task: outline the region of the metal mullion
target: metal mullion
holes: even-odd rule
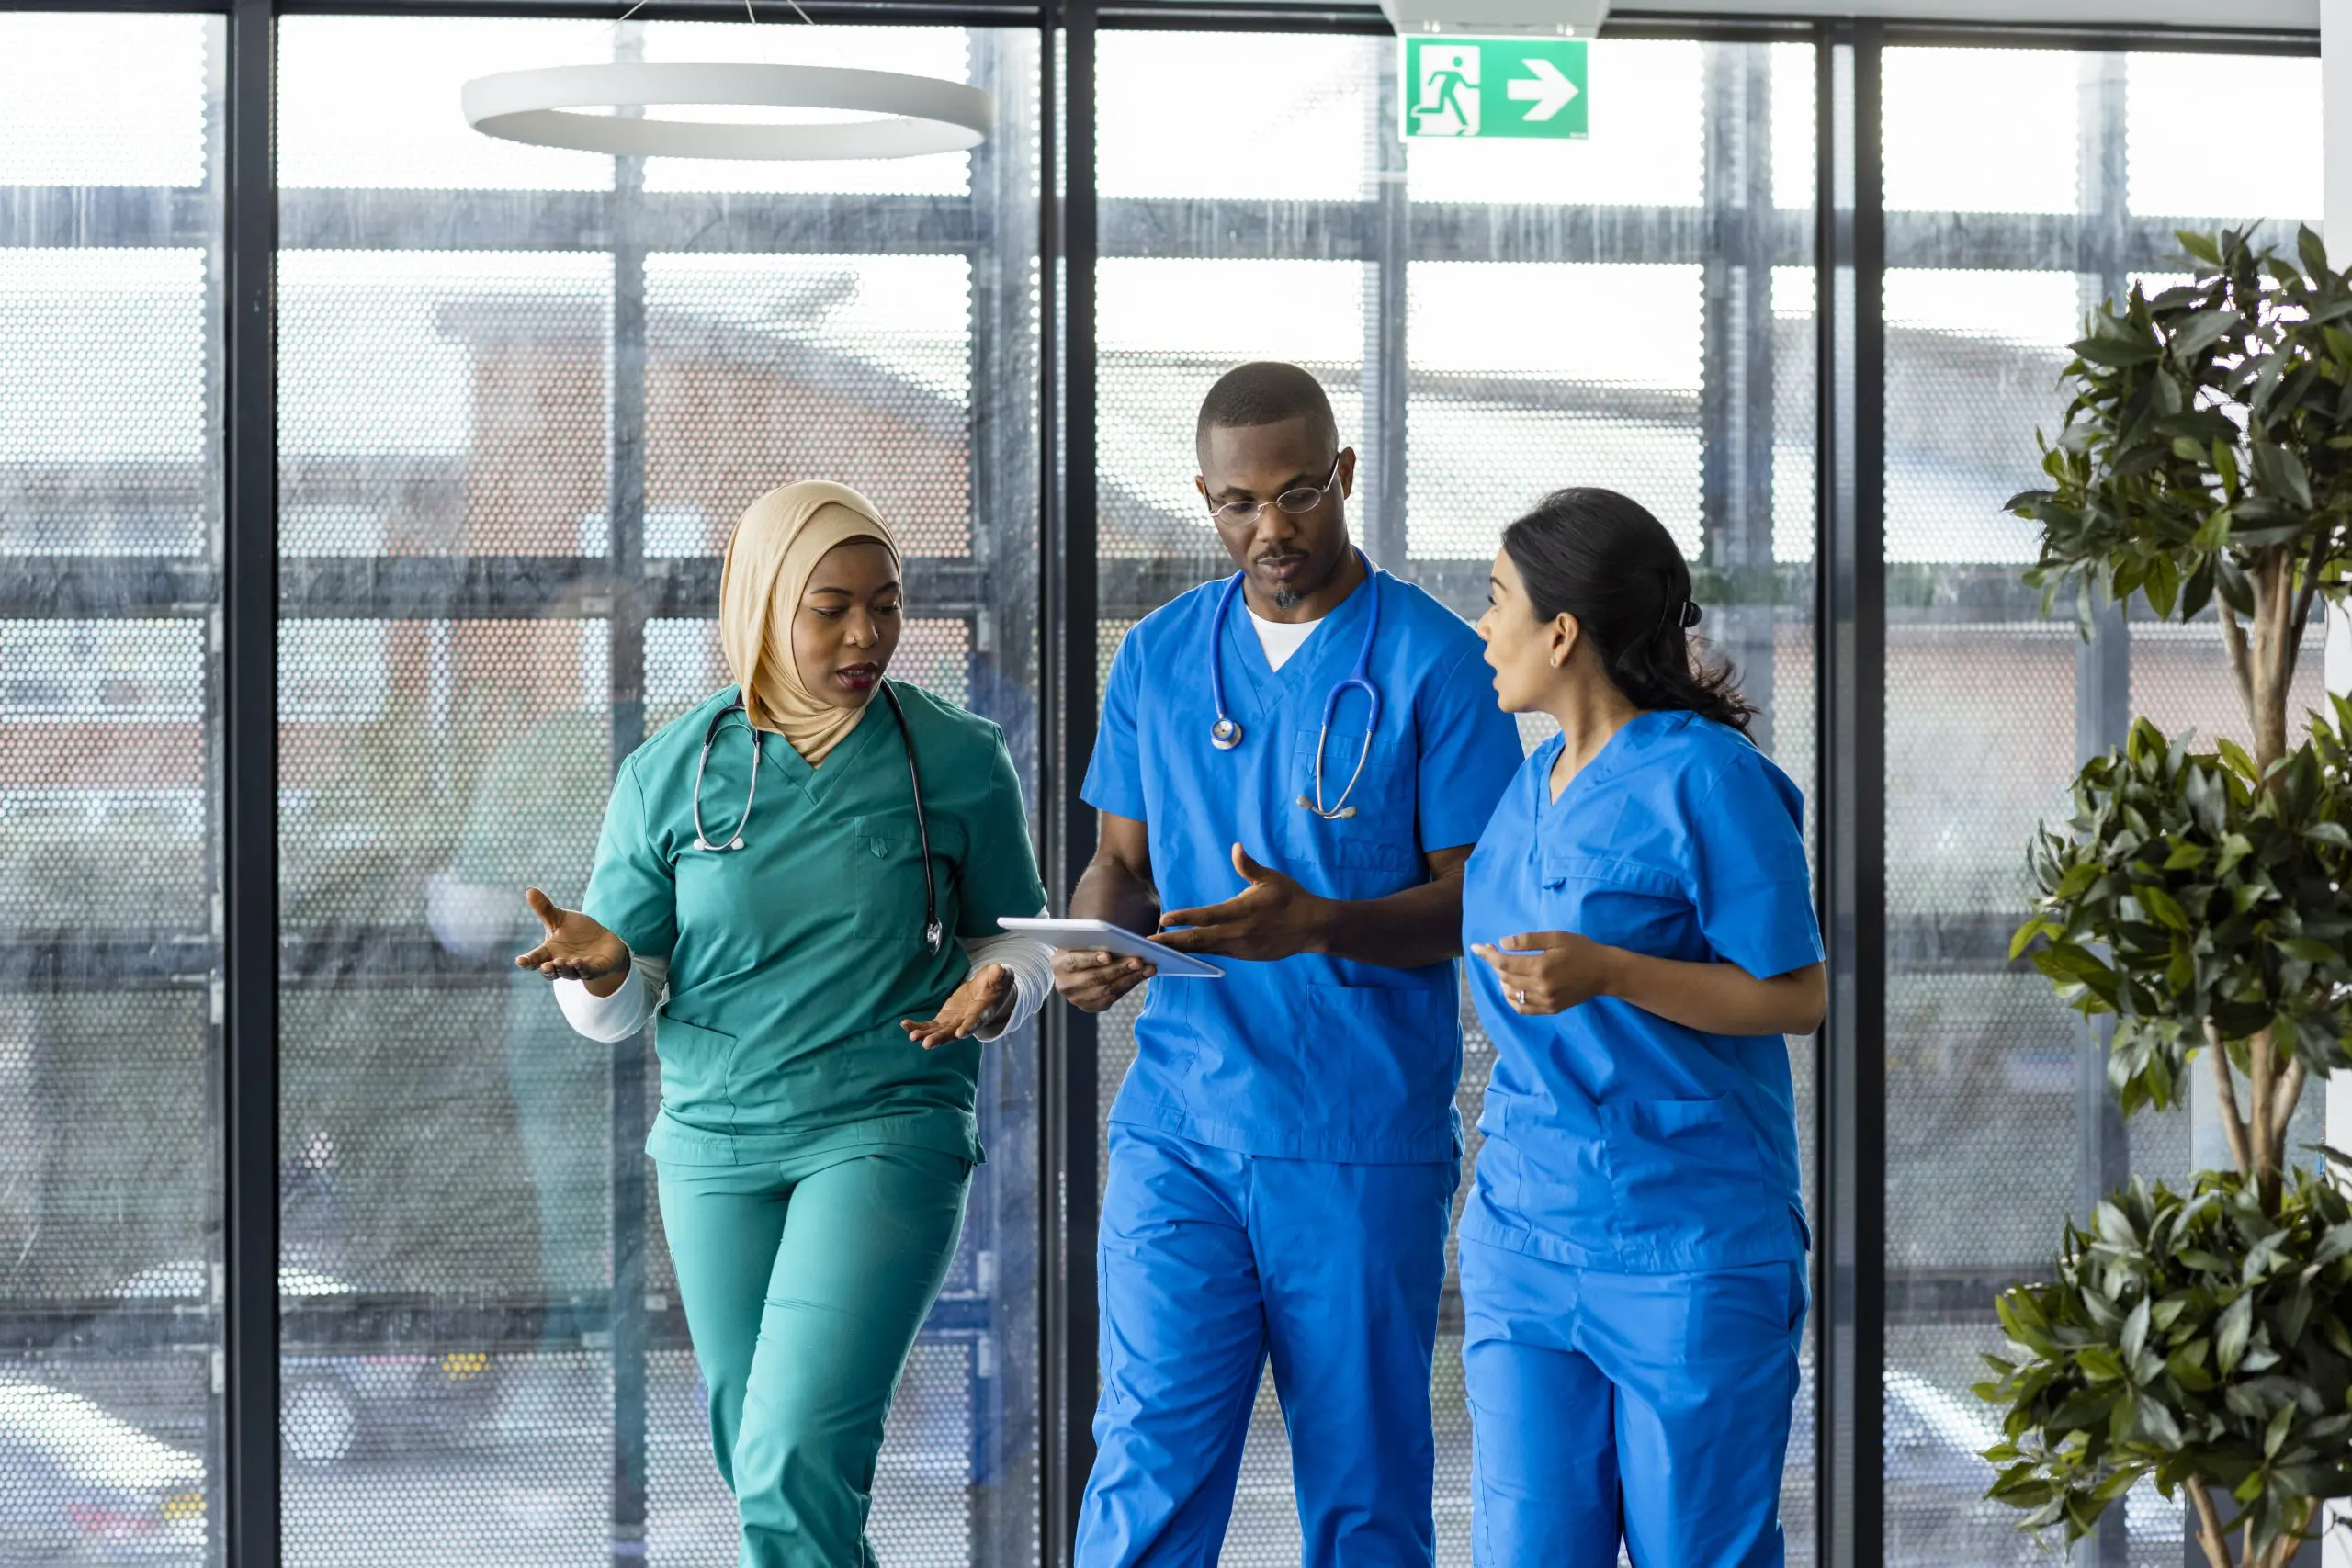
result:
[[[2125,59],[2119,53],[2101,51],[2083,55],[2080,65],[2084,91],[2078,123],[2083,254],[2077,266],[2088,292],[2101,298],[2120,297],[2126,287],[2129,211]],[[2120,1101],[2108,1083],[2106,1066],[2113,1033],[2113,1019],[2098,1019],[2076,1025],[2075,1217],[2086,1224],[2097,1202],[2129,1179],[2129,1135]],[[2130,722],[2130,641],[2125,605],[2109,603],[2098,615],[2091,636],[2076,645],[2075,700],[2077,761],[2086,761],[2122,743]],[[2121,1507],[2106,1515],[2075,1554],[2085,1568],[2127,1568],[2132,1543]]]
[[[787,251],[813,254],[962,254],[976,243],[967,197],[943,195],[760,194],[639,191],[634,196],[631,238],[650,250],[766,254]],[[604,251],[616,242],[610,193],[594,190],[553,192],[503,187],[455,192],[306,187],[286,190],[281,204],[281,245],[287,249]],[[134,216],[148,209],[119,201]]]
[[[1363,390],[1363,437],[1370,450],[1375,504],[1364,518],[1365,547],[1371,558],[1400,572],[1408,567],[1407,435],[1409,371],[1408,331],[1411,212],[1405,152],[1399,133],[1398,50],[1381,48],[1373,102],[1366,107],[1373,180],[1370,206],[1374,231],[1373,273],[1367,301],[1371,318],[1364,332],[1366,356],[1359,376]]]
[[[1031,287],[1035,231],[1016,219],[1033,201],[1037,170],[1018,107],[1030,94],[1035,48],[1021,32],[984,28],[968,34],[973,82],[997,94],[1001,130],[971,153],[969,195],[974,244],[968,321],[972,347],[967,464],[974,522],[971,563],[977,581],[991,587],[969,611],[975,673],[990,676],[997,694],[1009,699],[1017,676],[1034,687],[1042,578],[1030,582],[1035,536],[1016,532],[1018,518],[1035,515],[1038,502],[1033,409],[1036,388]],[[968,1492],[970,1562],[1020,1562],[1034,1554],[1038,1517],[1033,1512],[1046,1431],[1038,1403],[1041,1342],[1035,1332],[1023,1333],[1002,1298],[1026,1285],[1042,1317],[1034,1227],[1052,1190],[1034,1180],[1023,1191],[1020,1163],[1011,1159],[975,1170],[969,1230],[995,1264],[973,1355],[994,1359],[985,1376],[974,1365],[973,1484]],[[994,1057],[981,1082],[980,1134],[991,1148],[1034,1152],[1043,1109],[1036,1054],[1023,1043]],[[1035,786],[1036,705],[1014,701],[996,712],[1042,826],[1048,814]]]
[[[610,23],[621,8],[635,21],[744,22],[747,14],[743,0],[649,0],[648,4],[616,8],[609,0],[552,0],[548,4],[518,4],[506,0],[280,0],[281,16],[379,16],[394,11],[404,17],[575,19]],[[1035,8],[1009,0],[1001,2],[893,4],[887,0],[809,0],[799,8],[817,26],[990,27],[1016,26],[1035,22]],[[797,14],[768,0],[751,25],[800,26]],[[119,10],[104,0],[78,0],[82,4]],[[771,13],[780,11],[788,18],[772,23]]]
[[[1702,269],[1702,372],[1699,406],[1703,561],[1731,584],[1730,604],[1712,606],[1721,623],[1705,634],[1724,648],[1740,674],[1743,694],[1758,710],[1752,734],[1769,750],[1774,728],[1774,664],[1778,592],[1773,565],[1771,470],[1773,385],[1770,62],[1750,47],[1710,45],[1702,51],[1706,114],[1703,184],[1707,240]]]
[[[1883,47],[2121,51],[2132,52],[2189,52],[2221,54],[2259,54],[2317,57],[2320,51],[2318,32],[2271,28],[2199,28],[2044,26],[2015,22],[1962,23],[1896,22],[1883,22]]]
[[[646,171],[643,158],[616,156],[609,230],[613,238],[608,402],[607,541],[613,592],[607,624],[611,762],[615,774],[645,737],[644,655],[648,598],[644,550],[647,457],[647,250],[638,223]],[[647,1557],[649,1313],[646,1289],[648,1230],[645,1141],[649,1032],[643,1031],[612,1045],[609,1112],[612,1281],[609,1346],[613,1394],[609,1559],[614,1568],[640,1568]],[[615,44],[616,59],[641,58],[641,33],[624,28]]]
[[[238,0],[227,20],[224,306],[226,499],[222,554],[222,973],[224,990],[224,1341],[222,1529],[226,1560],[239,1568],[276,1568],[281,1554],[279,1446],[278,1193],[277,540],[274,132],[275,17],[271,0]]]
[[[1823,923],[1830,956],[1831,1010],[1816,1044],[1817,1160],[1821,1209],[1815,1323],[1818,1562],[1826,1568],[1876,1568],[1884,1561],[1883,1393],[1885,1341],[1886,981],[1885,750],[1887,626],[1884,565],[1885,343],[1883,310],[1884,236],[1881,85],[1883,28],[1867,21],[1827,30],[1816,64],[1819,478],[1817,512],[1819,706],[1817,758]]]
[[[1095,818],[1080,794],[1098,718],[1097,446],[1095,122],[1096,16],[1091,0],[1065,0],[1045,28],[1041,119],[1045,141],[1041,224],[1046,327],[1061,334],[1042,355],[1044,614],[1041,787],[1047,820],[1046,879],[1057,908],[1095,849]],[[1069,1564],[1085,1480],[1094,1460],[1090,1423],[1095,1393],[1097,1317],[1092,1237],[1099,1212],[1098,1020],[1075,1010],[1057,1007],[1046,1013],[1045,1107],[1041,1128],[1041,1258],[1046,1272],[1042,1424],[1046,1446],[1041,1523],[1042,1560],[1047,1568]],[[1057,21],[1065,66],[1057,83]]]

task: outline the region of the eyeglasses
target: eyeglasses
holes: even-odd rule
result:
[[[1265,506],[1273,505],[1286,514],[1296,515],[1307,513],[1328,496],[1336,481],[1340,459],[1336,456],[1329,474],[1321,485],[1303,485],[1283,491],[1271,501],[1235,501],[1210,507],[1212,518],[1219,525],[1238,525],[1253,523]]]

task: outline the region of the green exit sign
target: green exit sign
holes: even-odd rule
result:
[[[1588,45],[1583,39],[1474,39],[1417,35],[1404,39],[1401,127],[1406,137],[1462,138],[1581,139],[1588,135]]]

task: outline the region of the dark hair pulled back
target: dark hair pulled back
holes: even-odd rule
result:
[[[1700,622],[1688,566],[1668,530],[1646,509],[1625,496],[1604,489],[1579,487],[1556,491],[1504,531],[1503,547],[1520,573],[1537,620],[1547,622],[1565,613],[1573,615],[1614,685],[1640,709],[1688,710],[1746,733],[1755,710],[1739,695],[1733,668],[1700,660],[1689,630]]]

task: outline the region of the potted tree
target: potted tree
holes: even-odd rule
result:
[[[2276,1568],[2320,1528],[2326,1499],[2352,1495],[2352,1203],[2338,1186],[2290,1160],[2289,1120],[2311,1077],[2346,1066],[2352,1021],[2352,706],[2338,701],[2291,746],[2289,690],[2311,616],[2352,586],[2352,275],[2334,273],[2308,228],[2289,259],[2237,232],[2180,235],[2194,278],[2096,310],[2066,371],[2075,389],[2062,433],[2043,449],[2049,485],[2008,503],[2041,527],[2040,560],[2028,576],[2051,599],[2070,588],[2086,626],[2098,604],[2139,596],[2160,619],[2212,610],[2253,740],[2251,752],[2222,739],[2201,750],[2136,721],[2125,748],[2087,763],[2075,783],[2073,821],[2041,832],[2030,856],[2039,897],[2015,943],[2080,1011],[2114,1018],[2109,1076],[2126,1113],[2178,1103],[2193,1069],[2210,1074],[2233,1168],[2199,1174],[2184,1190],[2137,1181],[2064,1232],[2052,1280],[2013,1287],[1997,1303],[2009,1347],[1977,1393],[2003,1412],[1993,1496],[2027,1510],[2025,1529],[2063,1528],[2070,1542],[2143,1478],[2185,1502],[2212,1568]]]

